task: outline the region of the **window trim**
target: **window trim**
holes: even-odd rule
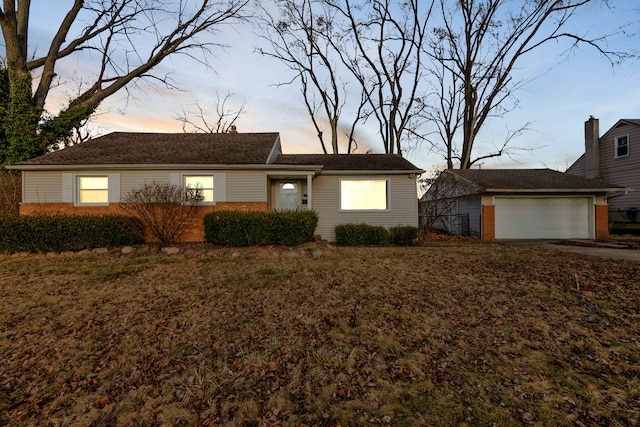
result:
[[[368,213],[366,212],[375,213],[391,212],[390,182],[390,178],[386,177],[363,177],[361,178],[340,178],[339,183],[338,194],[339,212],[353,212]],[[342,183],[345,181],[385,181],[386,185],[386,209],[347,209],[343,208],[342,203]]]
[[[211,189],[213,193],[213,200],[209,201],[203,201],[199,202],[199,205],[216,205],[216,181],[215,174],[207,173],[182,173],[181,176],[181,187],[185,193],[187,188],[186,183],[186,177],[211,177],[213,181],[213,186]],[[207,188],[202,188],[205,190]]]
[[[74,185],[75,189],[74,194],[74,206],[109,206],[110,184],[110,179],[109,174],[75,174],[74,177]],[[81,202],[81,193],[82,189],[80,184],[82,178],[107,178],[107,185],[106,189],[100,189],[102,190],[106,190],[107,194],[106,201],[104,202]]]
[[[630,143],[629,136],[628,134],[624,134],[622,135],[618,135],[614,137],[614,158],[619,158],[628,157],[630,154]],[[619,155],[618,153],[619,144],[619,140],[623,138],[626,138],[626,154]]]

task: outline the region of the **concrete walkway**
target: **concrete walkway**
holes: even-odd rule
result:
[[[616,242],[599,242],[587,240],[583,241],[563,241],[559,244],[557,240],[496,240],[496,243],[512,246],[533,246],[545,248],[561,251],[608,258],[634,261],[640,263],[640,250],[636,249],[628,249]]]

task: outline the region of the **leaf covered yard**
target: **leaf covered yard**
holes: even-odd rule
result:
[[[640,264],[548,250],[472,242],[436,242],[424,247],[394,248],[335,248],[317,243],[303,248],[295,258],[273,247],[268,257],[254,249],[195,248],[173,256],[159,253],[135,254],[0,255],[0,425],[148,426],[161,425],[295,426],[404,425],[638,425],[640,417]]]

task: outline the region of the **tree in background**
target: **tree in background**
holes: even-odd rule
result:
[[[347,85],[339,69],[340,61],[334,44],[341,44],[343,34],[334,12],[324,1],[312,0],[285,0],[278,2],[277,12],[271,12],[263,7],[262,33],[261,37],[267,41],[268,47],[257,49],[262,55],[274,58],[286,64],[294,74],[293,79],[278,84],[289,85],[296,81],[300,83],[302,97],[324,153],[338,154],[340,150],[339,144],[341,115],[347,99]],[[351,153],[354,148],[354,140],[355,126],[361,118],[357,112],[349,125],[347,153]],[[325,121],[330,131],[328,144],[322,125]],[[361,96],[360,108],[365,103]]]
[[[515,74],[516,66],[528,55],[552,42],[569,41],[568,53],[581,46],[592,47],[613,64],[628,54],[606,50],[607,36],[592,37],[581,35],[570,27],[577,12],[595,0],[579,0],[569,1],[547,0],[520,2],[510,2],[503,0],[439,0],[439,9],[441,16],[441,25],[434,29],[428,50],[434,64],[431,73],[435,83],[434,101],[428,116],[438,127],[439,139],[433,143],[444,154],[449,168],[457,163],[461,169],[469,168],[480,160],[505,154],[510,140],[528,129],[529,123],[509,133],[503,144],[493,152],[474,157],[474,145],[480,131],[489,119],[504,116],[517,106],[516,92],[526,84],[527,80],[517,80]]]
[[[246,102],[245,98],[237,109],[228,108],[227,104],[230,100],[232,96],[229,91],[222,99],[216,91],[216,111],[215,116],[211,117],[196,99],[193,109],[187,109],[183,107],[181,111],[175,118],[181,122],[182,126],[183,132],[188,133],[228,133],[235,129],[235,124],[242,114],[246,112]],[[215,121],[211,121],[212,117]]]
[[[377,125],[385,153],[397,153],[402,155],[412,138],[423,139],[420,130],[420,121],[421,113],[425,105],[420,100],[424,95],[420,90],[423,83],[426,32],[429,24],[433,2],[421,0],[370,0],[366,1],[350,0],[326,0],[345,22],[344,27],[346,32],[340,45],[334,45],[346,68],[355,79],[365,97],[366,105],[364,112],[365,120],[373,119]]]
[[[347,153],[351,153],[356,149],[355,132],[357,127],[370,120],[375,122],[385,153],[401,153],[409,138],[421,138],[416,121],[424,104],[418,102],[423,69],[422,59],[425,55],[423,49],[430,11],[429,6],[422,8],[419,0],[402,1],[392,0],[285,0],[278,3],[280,7],[277,14],[266,12],[263,36],[270,44],[269,50],[261,48],[260,53],[280,60],[294,72],[294,79],[283,84],[299,81],[304,101],[325,153],[329,151],[325,142],[320,115],[326,122],[331,134],[331,152],[338,154],[340,129],[347,129]],[[346,106],[352,109],[345,114]]]
[[[44,56],[32,56],[28,38],[31,5],[29,0],[8,1],[0,9],[0,21],[6,53],[6,65],[0,74],[0,164],[11,164],[44,153],[61,139],[65,138],[86,119],[91,116],[104,99],[142,79],[146,78],[172,87],[169,77],[154,74],[153,69],[169,56],[183,54],[205,63],[209,52],[220,45],[206,37],[225,24],[235,22],[244,18],[243,12],[249,0],[188,1],[168,2],[157,0],[75,0],[52,39]],[[69,101],[66,107],[57,113],[45,114],[45,104],[50,91],[56,84],[56,67],[59,62],[72,57],[85,58],[90,64],[96,64],[95,77],[80,94]]]

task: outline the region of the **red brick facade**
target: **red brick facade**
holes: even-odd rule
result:
[[[482,240],[495,240],[495,206],[491,205],[483,205],[482,208]]]
[[[604,240],[609,238],[608,208],[608,205],[595,205],[595,240]]]
[[[256,211],[268,211],[268,202],[220,202],[212,206],[200,206],[197,213],[191,223],[187,225],[178,240],[180,242],[200,242],[204,241],[204,235],[203,218],[205,214],[215,211],[239,211],[243,212]],[[20,215],[27,215],[49,214],[84,215],[122,214],[119,204],[111,204],[107,206],[75,206],[72,204],[59,203],[43,204],[38,203],[36,204],[20,204]]]

